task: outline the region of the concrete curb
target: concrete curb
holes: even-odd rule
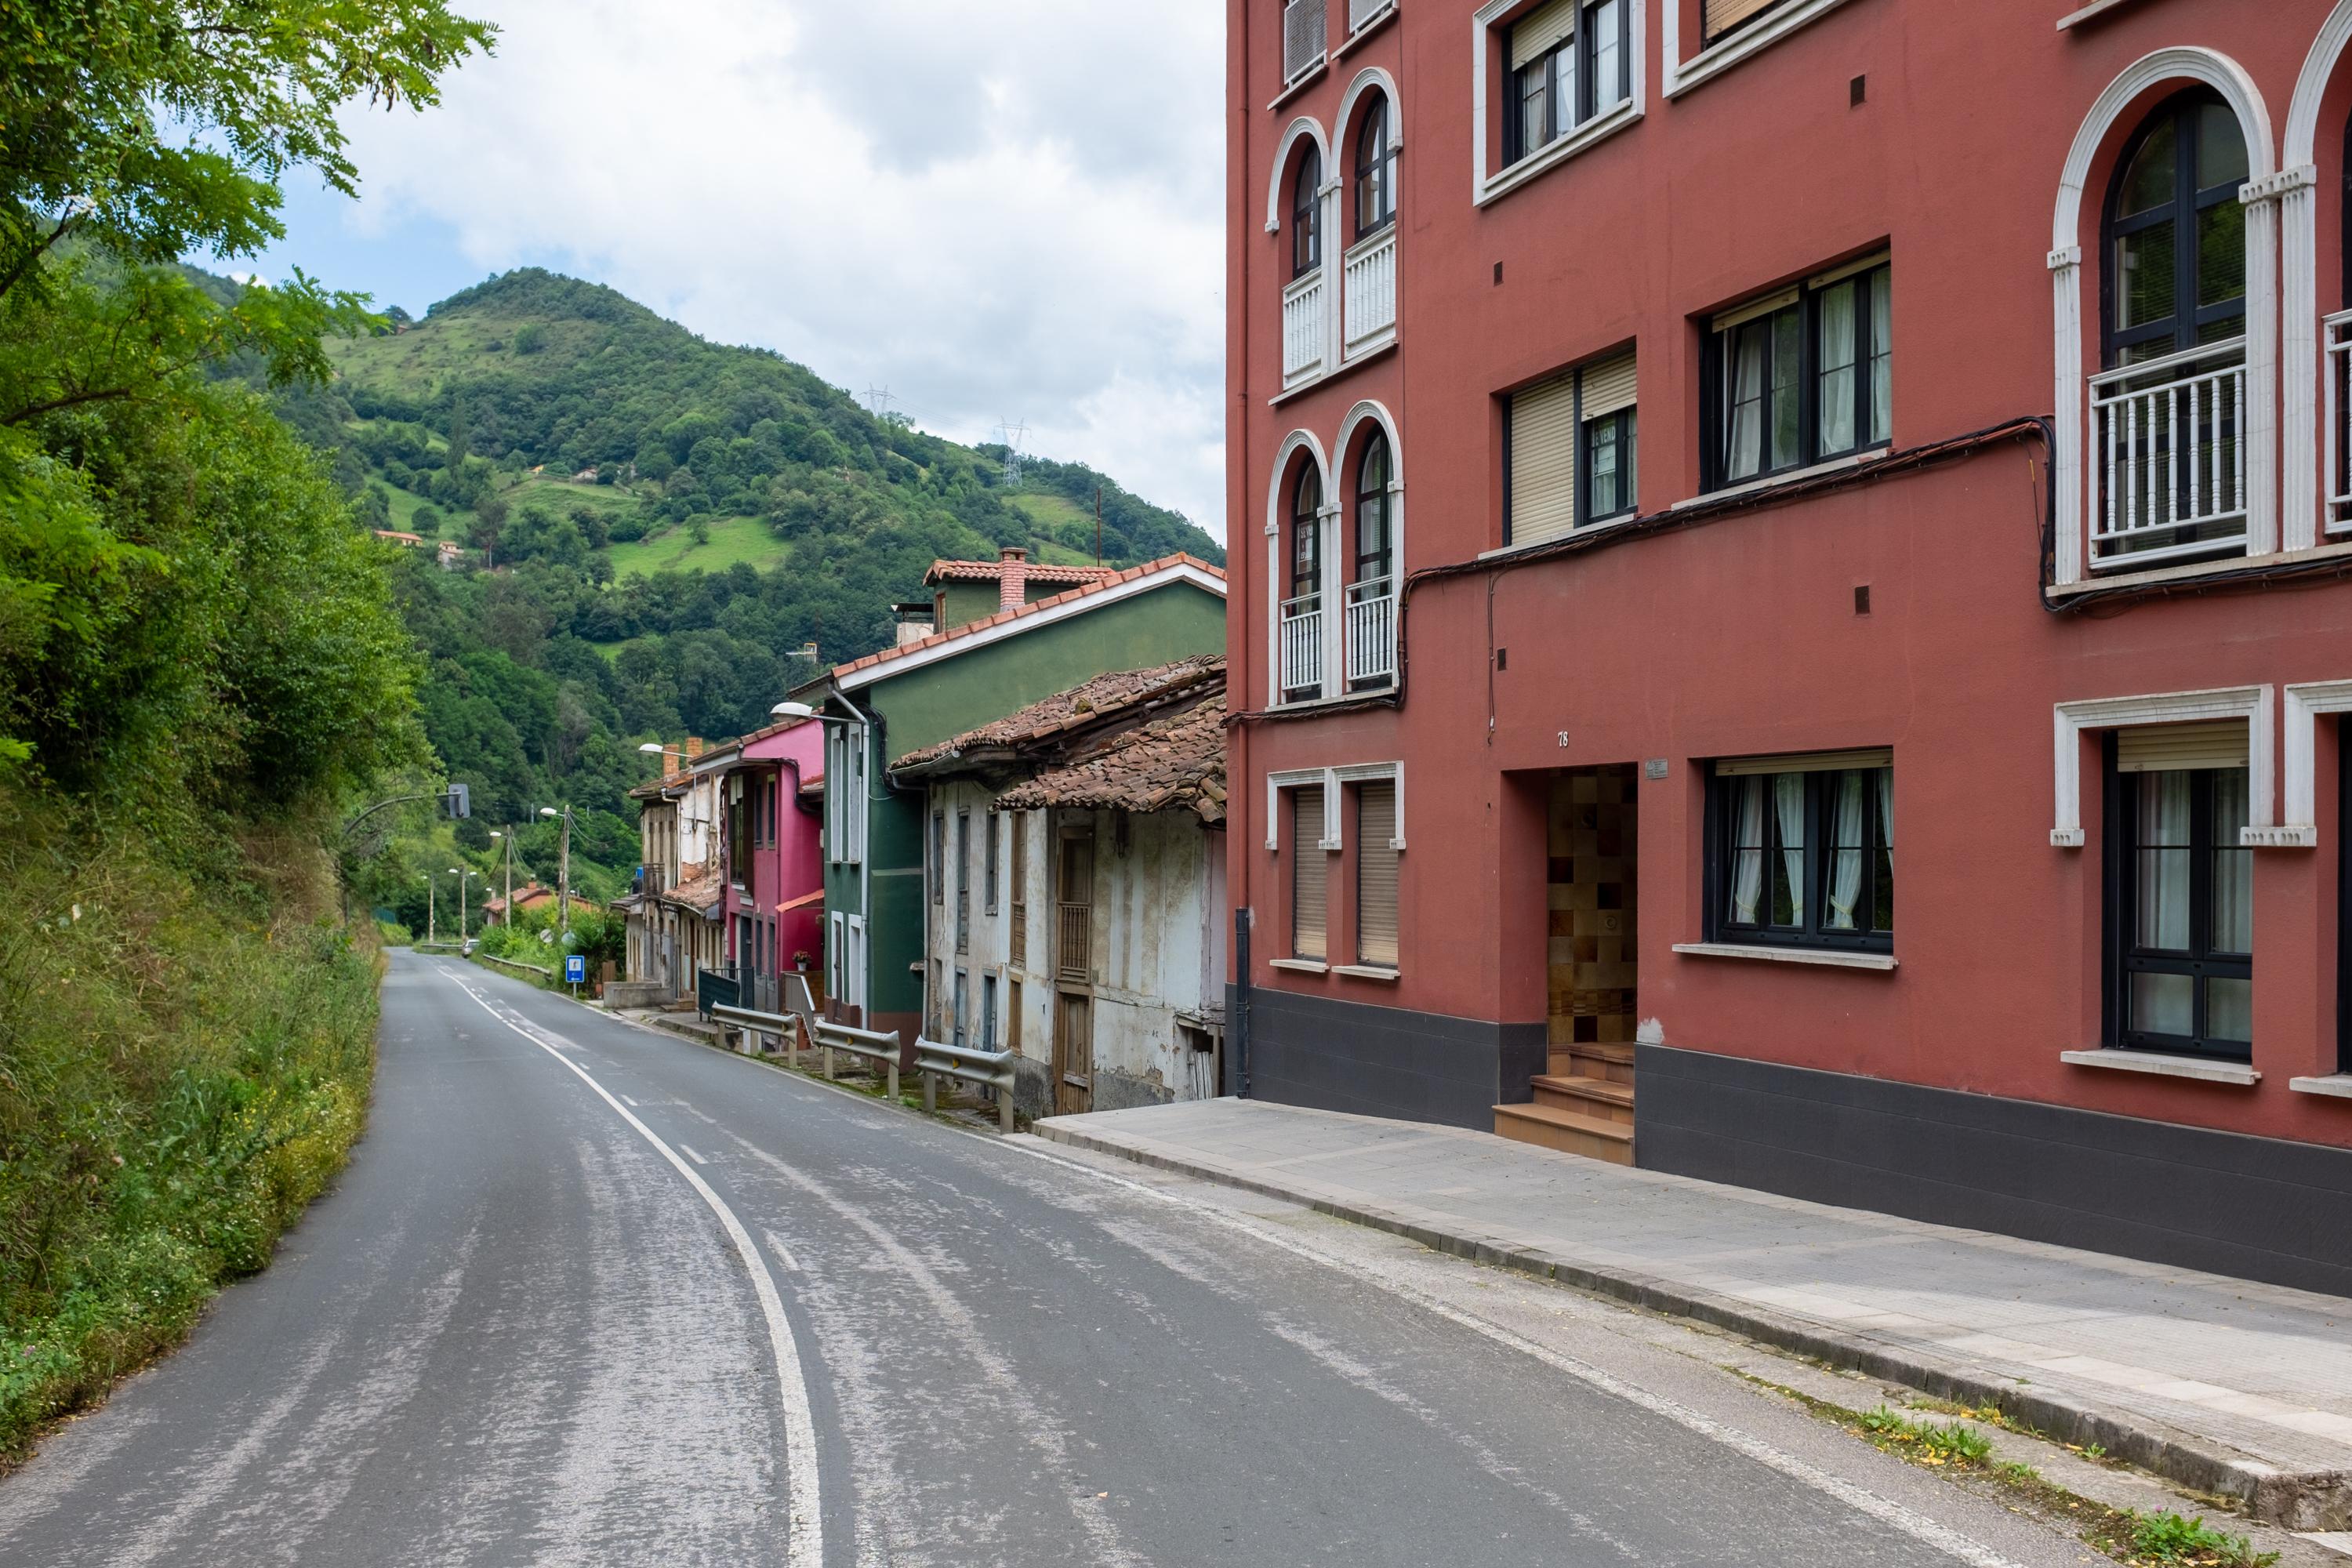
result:
[[[1047,1118],[1031,1130],[1046,1140],[1306,1206],[1335,1218],[1405,1237],[1437,1251],[1550,1280],[1654,1311],[1697,1321],[1832,1365],[1916,1388],[1932,1396],[1974,1405],[1994,1405],[2013,1419],[2061,1442],[2101,1446],[2108,1454],[2194,1489],[2241,1501],[2252,1518],[2297,1531],[2352,1528],[2352,1470],[2286,1471],[2214,1441],[2130,1412],[2083,1403],[2028,1386],[1978,1367],[1786,1315],[1656,1276],[1558,1258],[1517,1240],[1471,1234],[1448,1217],[1370,1205],[1299,1183],[1288,1185],[1255,1180],[1152,1140],[1114,1140],[1065,1127]]]

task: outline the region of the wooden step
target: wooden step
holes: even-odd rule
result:
[[[1633,1126],[1544,1105],[1515,1104],[1494,1106],[1496,1133],[1500,1137],[1628,1167],[1633,1163]]]
[[[1586,1042],[1550,1047],[1548,1065],[1553,1076],[1591,1078],[1629,1084],[1634,1080],[1634,1048],[1631,1044]]]
[[[1545,1075],[1531,1079],[1535,1104],[1631,1124],[1634,1119],[1634,1089],[1632,1084],[1589,1077]]]

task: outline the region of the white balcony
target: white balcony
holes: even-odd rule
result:
[[[1296,82],[1323,62],[1327,54],[1328,30],[1325,0],[1287,0],[1283,11],[1284,75],[1285,84]]]
[[[2326,319],[2325,430],[2326,446],[2325,527],[2329,533],[2352,531],[2352,310]]]
[[[1349,0],[1349,29],[1351,37],[1395,8],[1400,0]]]
[[[1290,284],[1283,295],[1284,389],[1287,390],[1315,378],[1323,372],[1327,340],[1325,315],[1328,292],[1319,268]]]
[[[1286,699],[1311,698],[1321,694],[1324,669],[1321,602],[1318,595],[1310,595],[1286,601],[1281,605],[1279,640],[1281,689]]]
[[[2147,565],[2179,557],[2221,553],[2245,545],[2248,510],[2246,455],[2242,441],[2247,394],[2243,341],[2231,340],[2108,372],[2092,379],[2094,499],[2090,563],[2095,568]]]
[[[1345,664],[1350,689],[1393,684],[1397,672],[1395,584],[1392,578],[1383,578],[1349,585],[1345,611]]]
[[[1351,358],[1384,343],[1394,335],[1397,311],[1397,234],[1394,223],[1352,247],[1344,259],[1344,297],[1345,355]]]

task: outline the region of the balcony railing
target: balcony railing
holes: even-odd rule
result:
[[[1360,243],[1349,252],[1344,262],[1344,320],[1347,354],[1354,354],[1394,331],[1397,310],[1397,232],[1393,224]]]
[[[1281,686],[1285,696],[1320,695],[1323,679],[1322,610],[1319,595],[1308,595],[1285,602],[1281,607],[1279,641]]]
[[[1351,35],[1361,30],[1370,23],[1395,7],[1400,0],[1349,0],[1349,27]]]
[[[1393,579],[1383,578],[1349,585],[1347,592],[1344,629],[1346,636],[1345,662],[1349,688],[1380,686],[1393,683],[1396,674],[1396,602]]]
[[[2326,319],[2326,528],[2331,532],[2352,529],[2352,310]]]
[[[1297,279],[1286,289],[1283,299],[1284,381],[1286,389],[1313,378],[1322,371],[1326,340],[1325,319],[1327,290],[1319,269]]]
[[[1325,0],[1287,0],[1283,12],[1284,54],[1284,80],[1293,83],[1323,62],[1327,49],[1328,31]]]
[[[2091,542],[2093,566],[2142,565],[2187,555],[2213,553],[2244,542],[2248,513],[2246,458],[2241,437],[2245,417],[2246,379],[2243,340],[2232,340],[2102,374],[2091,380],[2096,487]]]

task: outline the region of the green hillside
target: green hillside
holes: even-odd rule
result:
[[[569,801],[580,812],[574,872],[594,892],[614,891],[637,855],[625,791],[649,775],[641,740],[728,736],[761,726],[782,693],[816,669],[799,651],[813,642],[827,665],[888,646],[893,602],[919,596],[929,563],[1024,544],[1045,562],[1092,562],[1099,488],[1105,563],[1122,566],[1182,551],[1222,564],[1223,552],[1201,530],[1084,466],[1030,459],[1018,490],[1005,489],[1002,449],[959,446],[870,414],[846,393],[776,353],[709,343],[609,289],[530,268],[491,279],[377,336],[332,343],[333,385],[279,397],[280,414],[322,451],[373,525],[465,543],[467,569],[444,573],[425,552],[403,552],[394,569],[401,606],[429,671],[420,693],[426,732],[451,776],[473,785],[478,816],[461,831],[487,847],[488,827],[535,823],[538,806]],[[552,872],[552,828],[527,826],[518,839],[530,869]]]

